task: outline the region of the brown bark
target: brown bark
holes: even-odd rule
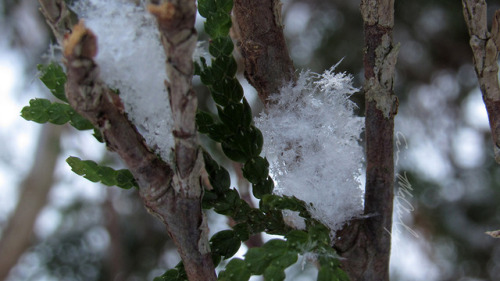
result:
[[[18,203],[8,223],[3,232],[2,238],[0,241],[0,280],[4,280],[7,277],[10,270],[17,262],[19,258],[30,245],[33,238],[33,228],[39,213],[46,203],[47,196],[53,184],[53,175],[60,149],[59,145],[62,128],[51,125],[45,125],[40,134],[33,164],[28,175],[22,183],[20,187],[21,192]]]
[[[398,48],[393,46],[392,35],[394,8],[394,0],[363,0],[360,7],[364,22],[365,44],[364,65],[366,82],[364,88],[366,104],[366,115],[365,120],[367,161],[365,203],[364,213],[368,218],[354,222],[338,233],[339,239],[335,246],[343,258],[342,265],[352,280],[389,280],[389,269],[393,202],[394,174],[393,149],[394,117],[397,112],[398,101],[393,92],[394,70]]]
[[[281,2],[278,0],[235,0],[233,9],[234,21],[233,27],[235,30],[238,48],[243,58],[245,67],[245,77],[249,82],[257,91],[260,98],[263,103],[267,103],[270,95],[277,93],[285,83],[293,82],[296,80],[294,67],[289,55],[284,36],[281,15]]]
[[[166,222],[172,237],[177,246],[189,279],[194,280],[216,280],[215,269],[212,261],[208,244],[208,228],[203,216],[201,206],[202,190],[200,178],[204,163],[198,141],[195,120],[197,105],[197,98],[192,88],[193,66],[192,55],[197,43],[197,35],[194,25],[197,11],[195,0],[174,0],[166,1],[159,5],[152,5],[148,6],[149,11],[157,18],[160,33],[167,58],[166,65],[169,82],[165,82],[168,90],[174,124],[175,154],[174,186],[178,198],[175,201],[175,205],[162,205],[152,209],[171,219]]]
[[[464,16],[470,36],[470,45],[472,49],[475,69],[484,101],[487,110],[494,146],[495,161],[500,164],[500,86],[498,80],[498,66],[497,61],[500,48],[500,10],[496,12],[492,22],[492,27],[491,32],[488,31],[487,22],[487,6],[485,0],[462,0]]]
[[[211,280],[209,276],[215,276],[214,269],[208,249],[208,239],[204,235],[204,229],[201,208],[201,190],[198,177],[189,173],[200,171],[202,165],[201,160],[193,157],[190,151],[176,140],[176,163],[177,169],[173,170],[170,166],[161,160],[146,145],[143,138],[127,118],[119,97],[104,84],[98,77],[98,68],[93,59],[97,51],[96,38],[91,31],[87,29],[81,23],[74,27],[71,35],[65,40],[64,53],[66,61],[67,72],[66,95],[71,106],[100,129],[108,149],[118,153],[138,182],[141,196],[147,209],[161,220],[167,226],[167,230],[177,246],[190,280]],[[194,166],[190,167],[186,164],[188,160],[196,160]],[[185,137],[182,131],[174,131],[174,135]],[[189,120],[180,119],[185,123]]]
[[[62,45],[63,38],[66,33],[71,31],[72,27],[76,24],[78,20],[76,15],[70,10],[68,8],[64,0],[39,0],[40,6],[40,10],[44,16],[59,44]]]
[[[191,87],[192,70],[192,52],[196,44],[196,34],[194,27],[196,9],[194,1],[169,1],[157,6],[149,6],[149,10],[156,16],[167,56],[167,73],[171,83],[167,83],[174,122],[175,152],[175,169],[157,157],[145,143],[143,138],[127,118],[119,97],[98,78],[99,69],[93,59],[97,52],[97,37],[81,23],[72,28],[71,34],[65,37],[63,51],[67,72],[66,95],[71,106],[100,130],[108,148],[118,153],[136,179],[146,208],[166,225],[169,234],[175,243],[182,259],[189,280],[216,280],[215,272],[209,251],[207,234],[208,230],[204,222],[201,207],[202,190],[200,184],[200,174],[203,164],[197,141],[195,127],[195,114],[197,102]],[[48,17],[47,21],[55,33],[64,32],[55,25],[63,15],[65,9],[59,8],[43,12]],[[59,7],[60,1],[54,0],[47,0],[48,4],[41,7]],[[56,34],[57,38],[62,38],[61,34]],[[57,16],[53,11],[62,13]]]

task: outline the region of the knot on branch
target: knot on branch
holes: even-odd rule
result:
[[[168,32],[174,32],[181,31],[185,29],[191,29],[194,23],[196,11],[195,1],[171,1],[162,3],[158,5],[154,4],[150,4],[147,6],[147,10],[156,17],[160,30],[164,30]]]
[[[72,32],[65,35],[63,43],[63,53],[66,58],[75,57],[92,58],[96,56],[98,50],[97,45],[97,39],[95,35],[91,30],[86,28],[82,19],[73,28]]]
[[[166,2],[159,5],[151,4],[147,5],[147,10],[156,17],[158,21],[164,23],[173,21],[176,16],[178,17],[179,13],[176,12],[176,7],[173,3],[169,2]]]

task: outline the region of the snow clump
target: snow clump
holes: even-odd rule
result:
[[[263,151],[270,163],[270,172],[276,183],[275,193],[281,195],[294,196],[308,203],[311,215],[328,226],[334,233],[342,227],[343,223],[354,217],[361,215],[363,210],[363,192],[360,181],[364,158],[363,149],[359,142],[360,135],[364,128],[364,119],[354,115],[355,104],[348,98],[358,90],[352,86],[352,77],[343,73],[334,73],[335,66],[320,75],[307,71],[301,73],[295,85],[291,83],[283,87],[279,94],[271,96],[268,109],[255,119],[256,126],[261,129],[264,136],[264,146]],[[298,217],[291,216],[286,219],[296,226],[303,224]]]
[[[156,21],[153,16],[148,13],[143,5],[136,5],[132,0],[79,0],[71,7],[85,23],[86,26],[96,34],[98,45],[98,53],[95,59],[100,68],[100,77],[109,87],[118,89],[129,118],[144,137],[148,146],[157,152],[166,161],[170,161],[170,152],[175,143],[171,134],[172,122],[171,111],[164,82],[167,78],[165,62],[166,58],[163,47],[161,43]]]

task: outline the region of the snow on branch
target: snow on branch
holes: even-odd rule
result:
[[[174,142],[171,132],[173,127],[170,106],[165,88],[164,81],[167,77],[165,66],[166,57],[161,42],[156,22],[153,16],[145,10],[144,5],[136,5],[134,1],[124,0],[103,1],[99,0],[83,0],[75,3],[72,8],[85,23],[96,35],[98,39],[98,51],[95,61],[100,67],[100,77],[108,86],[119,91],[120,98],[124,104],[128,117],[144,137],[147,144],[167,162],[171,161],[171,152]]]

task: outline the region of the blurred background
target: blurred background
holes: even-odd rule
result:
[[[399,113],[396,117],[396,166],[400,176],[395,185],[396,191],[391,271],[392,280],[500,280],[500,240],[484,235],[485,231],[500,229],[500,170],[494,161],[492,145],[486,113],[478,87],[460,1],[452,0],[397,0],[396,5],[394,39],[401,44],[396,77],[396,93],[400,101]],[[0,245],[0,279],[11,280],[149,280],[177,264],[178,258],[173,245],[166,237],[163,225],[145,211],[136,191],[110,188],[91,183],[72,173],[64,160],[71,155],[120,167],[120,163],[86,132],[77,132],[71,128],[25,122],[20,116],[20,110],[34,97],[50,98],[50,93],[38,82],[36,64],[48,62],[58,49],[37,7],[38,2],[30,0],[3,0],[0,5],[0,89],[2,100],[0,107]],[[358,1],[324,0],[283,0],[283,16],[290,52],[297,68],[321,72],[342,60],[336,71],[351,73],[355,79],[355,86],[361,88],[363,84],[363,30]],[[290,280],[314,280],[307,266],[303,272],[290,272]],[[488,11],[490,20],[500,2],[488,0]],[[363,97],[358,93],[351,98],[359,105],[359,114],[363,115]],[[208,218],[224,229],[225,221],[213,215]],[[206,94],[202,87],[197,87],[203,105]]]

